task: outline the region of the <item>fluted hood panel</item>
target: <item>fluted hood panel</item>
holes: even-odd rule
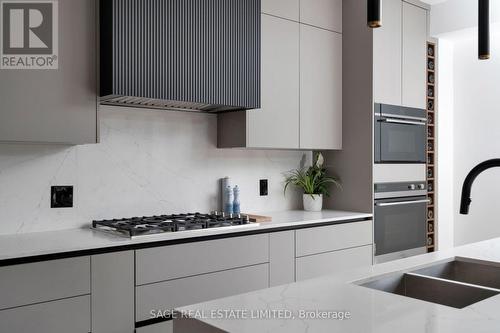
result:
[[[140,107],[213,112],[260,108],[260,0],[103,0],[101,4],[101,103],[106,104]]]

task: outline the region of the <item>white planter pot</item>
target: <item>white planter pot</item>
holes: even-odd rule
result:
[[[303,202],[304,210],[306,211],[315,212],[319,212],[322,210],[323,202],[323,195],[319,195],[315,194],[313,195],[307,194],[303,194]]]

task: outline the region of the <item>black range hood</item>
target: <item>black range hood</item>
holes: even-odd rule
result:
[[[101,104],[189,111],[215,112],[254,109],[260,107],[260,0],[100,0],[100,86]]]

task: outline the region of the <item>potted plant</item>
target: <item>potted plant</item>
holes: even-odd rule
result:
[[[313,165],[308,168],[300,168],[289,172],[285,174],[285,182],[284,193],[290,185],[303,189],[304,194],[303,195],[303,205],[305,211],[310,211],[317,212],[322,210],[324,196],[330,196],[329,187],[333,184],[340,188],[340,182],[335,178],[327,175],[326,170],[324,167],[324,158],[321,153],[317,153]]]

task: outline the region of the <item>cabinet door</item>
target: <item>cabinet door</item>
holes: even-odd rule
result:
[[[269,267],[270,272],[269,276],[270,286],[275,286],[295,282],[295,231],[285,231],[283,232],[277,232],[269,234],[269,254],[270,258]]]
[[[298,258],[296,261],[296,277],[297,281],[303,280],[329,274],[333,274],[356,267],[367,266],[372,265],[372,245],[366,246],[331,252],[324,253]]]
[[[262,13],[264,13],[295,21],[299,21],[299,0],[261,0],[261,9]]]
[[[37,303],[72,297],[86,294],[90,294],[90,257],[80,257],[76,258],[72,258],[48,261],[8,266],[0,268],[0,309],[4,309]]]
[[[135,306],[135,298],[134,251],[127,251],[123,252],[111,253],[91,256],[92,288],[92,333],[133,333],[135,328],[134,314]]]
[[[379,103],[397,105],[401,105],[401,96],[402,92],[401,83],[401,70],[402,54],[401,50],[402,42],[402,30],[401,26],[402,4],[402,0],[382,0],[383,24],[381,28],[374,29],[373,34],[373,84],[374,102]]]
[[[269,234],[263,234],[254,235],[213,240],[144,249],[136,250],[136,285],[143,285],[163,281],[172,280],[185,277],[226,270],[235,268],[255,265],[269,262]]]
[[[299,148],[299,24],[294,22],[267,15],[262,15],[262,51],[261,83],[262,109],[247,112],[248,122],[248,146],[256,148]]]
[[[300,29],[300,149],[342,149],[342,35],[337,33],[301,24]]]
[[[300,22],[304,23],[325,29],[338,32],[342,32],[342,0],[300,0]]]
[[[90,306],[90,295],[85,296],[69,298],[51,302],[41,303],[23,307],[18,307],[0,311],[0,332],[11,333],[87,333],[91,331]]]
[[[246,267],[199,275],[140,286],[136,287],[136,321],[142,321],[150,319],[155,314],[151,311],[166,311],[179,307],[244,293],[269,287],[269,264],[261,264]]]
[[[346,223],[335,225],[302,229],[296,231],[296,256],[298,257],[339,250],[347,248],[357,247],[367,245],[373,243],[373,225],[372,221],[364,221],[360,222]]]
[[[405,106],[425,109],[426,105],[426,52],[427,30],[427,11],[421,8],[403,1],[403,18],[402,73],[402,105]]]
[[[17,69],[1,70],[0,91],[0,142],[32,142],[73,144],[96,143],[97,129],[97,113],[96,26],[96,14],[95,1],[75,0],[58,2],[58,32],[59,44],[58,69],[43,70]]]

